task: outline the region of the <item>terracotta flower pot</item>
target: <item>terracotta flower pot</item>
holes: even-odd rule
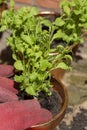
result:
[[[66,70],[60,68],[56,68],[58,69],[55,69],[51,71],[51,75],[57,80],[62,80],[66,71]]]
[[[47,18],[51,20],[51,21],[56,20],[54,19],[60,16],[60,13],[53,11],[40,11],[38,15],[38,16],[42,16]]]
[[[58,81],[53,78],[52,79],[51,81],[54,86],[54,88],[58,93],[60,97],[61,101],[61,108],[57,115],[53,117],[50,121],[42,124],[40,124],[33,126],[32,127],[27,129],[28,130],[54,130],[56,127],[56,125],[57,127],[63,118],[65,114],[66,109],[68,104],[68,96],[66,88],[62,83],[61,81]]]

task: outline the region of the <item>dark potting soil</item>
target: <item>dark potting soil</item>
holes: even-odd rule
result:
[[[58,113],[61,107],[60,98],[58,94],[55,90],[53,90],[51,95],[49,96],[45,96],[44,93],[40,93],[40,94],[38,98],[39,101],[42,107],[48,109],[53,115],[54,116]]]
[[[54,40],[51,45],[51,48],[55,48],[59,45],[61,45],[65,47],[66,47],[66,43],[61,39],[57,40]]]

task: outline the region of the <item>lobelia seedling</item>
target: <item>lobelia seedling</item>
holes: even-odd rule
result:
[[[4,3],[7,3],[8,0],[0,0],[0,5]]]
[[[56,33],[53,38],[55,39],[64,41],[66,44],[67,46],[67,44],[70,45],[82,43],[84,40],[83,41],[84,31],[87,31],[87,0],[73,0],[67,1],[69,0],[63,0],[60,5],[61,15],[60,17],[56,18],[55,22],[54,20],[54,24],[56,31]]]
[[[0,20],[1,18],[1,17],[3,10],[7,9],[7,4],[8,0],[0,0]]]
[[[70,50],[71,51],[68,47],[69,46],[64,47],[61,45],[59,45],[55,48],[51,48],[51,43],[53,42],[55,35],[54,37],[54,32],[55,28],[54,27],[54,23],[53,23],[46,19],[42,17],[38,16],[38,9],[34,7],[23,7],[19,9],[16,12],[14,9],[13,2],[11,8],[11,9],[3,12],[1,22],[1,28],[0,30],[3,31],[9,29],[11,32],[11,34],[9,38],[8,39],[8,44],[9,44],[11,48],[13,53],[12,54],[14,61],[14,66],[16,71],[20,72],[20,74],[16,74],[14,78],[16,82],[19,82],[19,86],[21,91],[25,91],[28,95],[33,95],[31,96],[37,97],[41,91],[47,92],[45,93],[49,95],[51,94],[51,90],[50,90],[52,86],[50,82],[50,80],[51,76],[50,71],[56,68],[58,68],[69,69],[70,67],[68,63],[72,58],[69,54]],[[48,27],[48,29],[47,30],[43,29],[43,27],[44,25]]]

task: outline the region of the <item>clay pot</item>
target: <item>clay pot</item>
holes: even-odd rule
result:
[[[57,80],[62,80],[66,71],[66,70],[60,68],[56,68],[58,69],[55,69],[51,71],[51,75]]]
[[[38,16],[42,16],[47,18],[52,21],[56,19],[55,18],[59,17],[60,15],[60,13],[59,12],[51,11],[40,11],[38,15]]]
[[[54,88],[58,93],[60,97],[61,101],[61,108],[57,115],[53,117],[50,121],[42,124],[40,124],[33,126],[32,127],[27,129],[28,130],[53,130],[57,127],[55,126],[58,126],[61,121],[64,117],[68,102],[68,96],[66,87],[64,86],[60,80],[58,81],[53,78],[52,79],[51,81],[54,86]]]

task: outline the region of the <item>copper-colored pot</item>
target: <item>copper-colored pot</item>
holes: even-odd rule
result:
[[[65,69],[64,69],[59,68],[55,69],[51,71],[51,75],[57,80],[62,80],[66,71]]]
[[[66,109],[68,104],[68,96],[66,87],[63,85],[61,81],[58,81],[53,78],[52,79],[51,81],[54,86],[54,88],[58,93],[61,99],[61,108],[57,115],[55,116],[48,122],[33,126],[32,127],[27,129],[28,130],[54,130],[56,127],[56,125],[57,127],[63,118],[65,114]]]
[[[44,16],[49,15],[60,16],[60,13],[58,12],[52,11],[48,11],[44,10],[46,11],[41,11],[40,10],[39,15]]]
[[[58,12],[52,11],[48,11],[44,10],[46,11],[39,11],[39,12],[38,16],[46,17],[52,21],[56,19],[55,18],[59,17],[60,15],[60,13]]]

